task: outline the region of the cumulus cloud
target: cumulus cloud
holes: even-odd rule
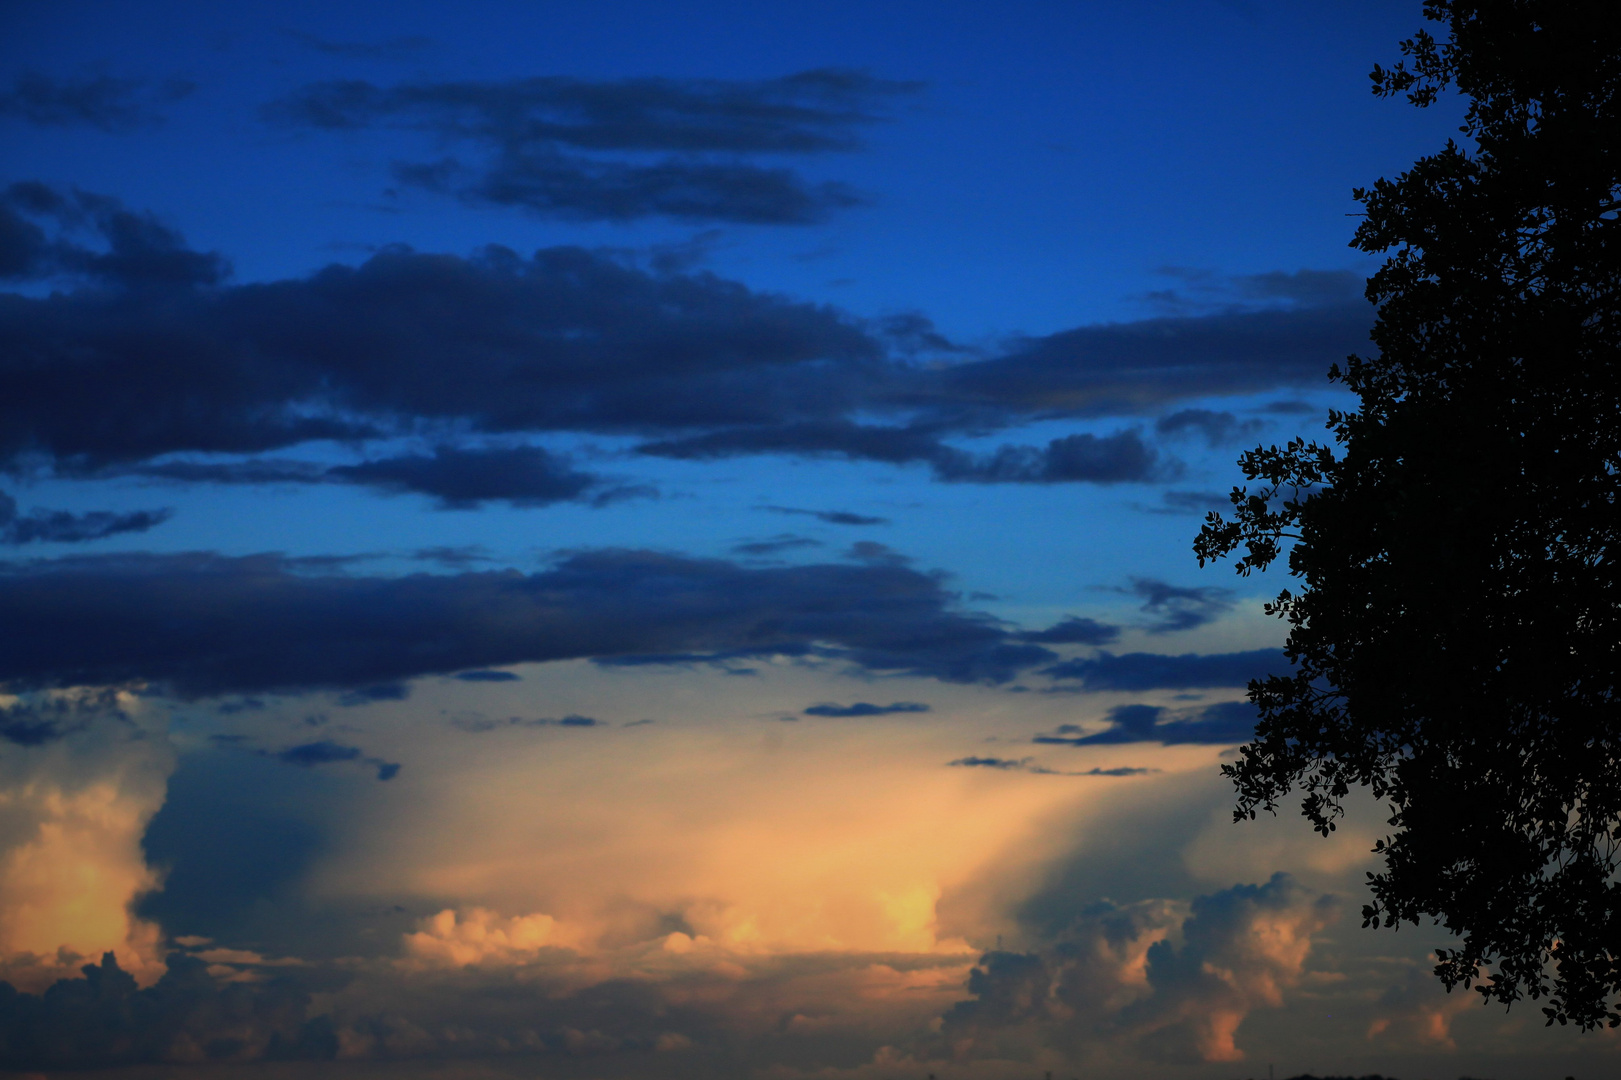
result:
[[[888,562],[749,568],[728,562],[639,551],[609,550],[569,554],[552,569],[529,575],[501,572],[373,577],[307,571],[278,556],[130,555],[0,564],[0,619],[30,631],[0,658],[0,680],[20,686],[107,685],[145,680],[194,696],[281,690],[372,687],[418,676],[538,661],[585,658],[624,663],[718,662],[743,656],[821,657],[841,660],[872,672],[907,672],[949,681],[999,683],[1055,656],[984,616],[958,611],[937,577]]]
[[[160,969],[157,927],[132,913],[133,901],[159,884],[160,875],[147,865],[141,845],[145,829],[162,802],[174,757],[161,728],[144,715],[140,701],[124,693],[73,691],[39,695],[8,705],[1,714],[10,746],[0,757],[0,979],[39,989],[83,959],[114,949],[126,967],[150,981]]]
[[[99,964],[84,965],[81,978],[60,979],[39,995],[16,992],[9,983],[0,982],[0,1064],[10,1068],[83,1068],[163,1062],[184,1063],[245,1059],[315,1060],[336,1058],[340,1045],[329,1016],[309,1016],[310,995],[282,981],[261,985],[217,982],[209,973],[207,961],[178,952],[169,954],[166,973],[153,985],[143,990],[108,951]]]
[[[1188,907],[1157,899],[1123,907],[1103,902],[1083,912],[1059,938],[1033,953],[987,952],[969,978],[970,999],[946,1013],[942,1033],[950,1050],[959,1057],[994,1056],[1010,1041],[1072,1048],[1089,1039],[1106,1038],[1146,1048],[1153,1057],[1234,1062],[1245,1056],[1236,1039],[1243,1020],[1255,1009],[1282,1007],[1285,992],[1300,981],[1315,938],[1335,918],[1335,899],[1310,892],[1282,873],[1263,885],[1242,885],[1196,898]]]
[[[273,122],[330,130],[386,126],[430,132],[441,142],[466,145],[480,155],[471,165],[454,158],[395,163],[395,177],[404,183],[455,195],[468,202],[521,207],[538,213],[576,219],[629,220],[658,214],[688,220],[764,224],[806,224],[864,200],[850,188],[833,182],[811,183],[787,168],[755,164],[742,155],[804,155],[858,149],[858,131],[884,118],[886,100],[918,90],[918,84],[883,80],[852,69],[820,69],[774,79],[736,80],[646,78],[599,81],[552,77],[475,82],[416,82],[384,87],[356,80],[315,83],[266,107],[265,116]],[[668,155],[647,162],[647,153]]]

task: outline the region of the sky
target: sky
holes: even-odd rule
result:
[[[1422,23],[1415,3],[644,3],[9,3],[0,18],[0,857],[0,1068],[115,1076],[731,1077],[782,1080],[1365,1074],[1526,1078],[1613,1072],[1617,1037],[1546,1028],[1534,1001],[1503,1013],[1429,975],[1444,927],[1360,927],[1384,810],[1365,798],[1326,840],[1292,813],[1236,825],[1220,767],[1253,730],[1246,682],[1286,669],[1283,627],[1262,608],[1288,579],[1199,565],[1190,548],[1205,513],[1225,508],[1245,448],[1322,434],[1328,409],[1350,405],[1325,372],[1368,344],[1370,256],[1349,249],[1357,187],[1397,173],[1456,133],[1457,102],[1422,111],[1371,96],[1367,73]]]

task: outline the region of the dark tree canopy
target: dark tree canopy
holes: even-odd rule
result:
[[[1617,1026],[1621,982],[1621,696],[1621,223],[1621,4],[1583,0],[1428,0],[1423,13],[1446,27],[1444,41],[1418,32],[1393,70],[1374,68],[1374,92],[1427,106],[1452,87],[1467,105],[1463,139],[1356,194],[1367,212],[1352,246],[1390,255],[1366,289],[1378,309],[1373,355],[1329,373],[1359,397],[1358,408],[1329,418],[1335,443],[1258,447],[1239,461],[1253,488],[1235,488],[1233,521],[1212,513],[1194,546],[1201,562],[1236,555],[1239,574],[1265,568],[1284,552],[1296,584],[1267,609],[1286,619],[1295,674],[1250,684],[1262,721],[1236,763],[1223,768],[1237,786],[1237,818],[1250,818],[1298,788],[1304,814],[1326,836],[1352,788],[1365,786],[1393,809],[1363,922],[1387,927],[1431,917],[1459,937],[1435,969],[1447,987],[1473,985],[1489,1000],[1543,999],[1549,1022]]]

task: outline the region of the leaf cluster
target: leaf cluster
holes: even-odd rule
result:
[[[1236,818],[1251,818],[1298,790],[1304,814],[1323,835],[1333,830],[1352,789],[1367,788],[1391,810],[1364,924],[1392,926],[1432,919],[1458,936],[1457,947],[1438,951],[1437,976],[1502,1003],[1542,998],[1548,1022],[1618,1026],[1621,979],[1621,571],[1621,5],[1555,0],[1428,0],[1424,14],[1447,28],[1442,42],[1422,31],[1402,45],[1403,61],[1373,71],[1374,93],[1428,106],[1453,89],[1468,101],[1462,135],[1396,178],[1354,192],[1367,211],[1352,246],[1389,256],[1366,288],[1378,311],[1371,357],[1351,357],[1329,374],[1357,395],[1358,408],[1330,416],[1331,445],[1297,441],[1249,452],[1239,462],[1251,487],[1234,488],[1232,518],[1210,514],[1194,546],[1201,563],[1231,556],[1244,576],[1284,557],[1296,584],[1268,608],[1288,622],[1293,675],[1250,684],[1262,717],[1254,738],[1224,770],[1237,786]]]

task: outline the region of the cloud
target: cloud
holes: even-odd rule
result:
[[[1062,771],[1032,764],[1032,758],[1012,759],[982,756],[969,756],[949,761],[947,766],[988,768],[1004,771],[1022,771],[1045,775],[1125,777],[1152,773],[1160,770],[1143,767],[1123,767],[1105,768],[1097,767],[1082,771]]]
[[[1162,634],[1194,629],[1218,619],[1235,606],[1231,590],[1213,586],[1199,587],[1177,587],[1156,579],[1133,577],[1128,591],[1144,600],[1140,610],[1159,619],[1147,628],[1150,634]]]
[[[435,497],[442,509],[473,509],[485,501],[504,500],[515,506],[529,507],[582,499],[588,495],[600,505],[633,494],[648,494],[652,489],[608,486],[601,478],[575,470],[561,458],[537,446],[462,449],[440,445],[430,455],[406,455],[329,468],[322,475],[323,479],[375,487],[395,493],[419,493]]]
[[[766,224],[807,224],[865,200],[843,184],[808,182],[789,169],[739,160],[749,154],[800,155],[859,149],[858,131],[884,118],[884,102],[919,89],[917,84],[881,80],[859,71],[825,68],[771,80],[721,80],[649,78],[598,81],[553,77],[477,82],[414,82],[386,88],[355,80],[315,83],[265,107],[270,121],[326,130],[388,126],[423,131],[443,143],[468,145],[482,156],[469,166],[452,157],[433,162],[396,162],[395,178],[403,183],[457,196],[467,202],[520,207],[547,215],[586,220],[629,220],[658,214],[686,220]],[[649,163],[646,154],[667,154]]]
[[[920,462],[929,464],[939,480],[984,483],[1145,482],[1177,474],[1177,464],[1162,460],[1134,429],[1103,437],[1080,433],[1053,439],[1044,447],[1005,445],[990,454],[976,455],[942,442],[939,426],[901,427],[862,424],[840,419],[724,429],[676,439],[645,443],[638,448],[641,453],[687,460],[715,459],[739,454],[774,453],[840,457],[896,464]]]
[[[789,534],[781,534],[759,541],[737,543],[730,549],[733,554],[758,557],[775,555],[785,551],[822,546],[821,542],[811,538]]]
[[[812,510],[768,505],[759,508],[767,511],[781,514],[811,516],[824,523],[851,526],[890,525],[889,519],[845,511]]]
[[[1202,409],[1185,409],[1162,417],[1155,422],[1155,432],[1163,436],[1173,436],[1189,433],[1201,434],[1212,449],[1234,441],[1238,437],[1247,437],[1259,432],[1266,425],[1261,421],[1253,419],[1240,421],[1231,412]]]
[[[15,79],[9,91],[0,91],[0,117],[14,117],[39,126],[54,127],[88,126],[109,133],[130,131],[162,122],[162,115],[158,107],[184,98],[194,91],[195,85],[184,80],[172,80],[156,85],[141,79],[126,79],[104,74],[83,78],[58,80],[37,72],[25,72]]]
[[[129,718],[122,708],[117,691],[103,690],[23,695],[10,704],[0,706],[0,739],[22,747],[39,746],[85,729],[98,718],[111,718],[127,722]]]
[[[1245,1057],[1235,1038],[1244,1019],[1257,1008],[1281,1008],[1285,991],[1299,983],[1316,936],[1335,919],[1335,898],[1311,893],[1280,873],[1263,885],[1242,885],[1196,898],[1187,908],[1156,899],[1122,907],[1104,901],[1087,910],[1057,939],[1034,953],[989,952],[969,976],[970,1000],[959,1003],[945,1015],[941,1035],[958,1057],[992,1056],[1009,1036],[1018,1035],[1042,1045],[1071,1050],[1086,1040],[1105,1038],[1147,1049],[1152,1057],[1175,1060],[1236,1061]]]
[[[81,514],[35,508],[26,515],[19,515],[15,498],[0,491],[0,544],[17,546],[33,542],[67,543],[93,541],[124,533],[144,532],[170,519],[175,512],[169,508],[126,512],[93,511]]]
[[[207,961],[178,952],[169,954],[167,970],[156,984],[143,990],[108,951],[99,964],[84,965],[81,978],[59,980],[41,995],[16,993],[9,984],[0,983],[0,1063],[9,1068],[80,1068],[144,1063],[250,1059],[303,1060],[336,1058],[339,1039],[328,1016],[309,1017],[310,995],[282,980],[260,985],[238,982],[219,984],[209,974]]]
[[[997,408],[1025,415],[1093,416],[1137,414],[1180,400],[1285,387],[1321,387],[1328,367],[1367,347],[1374,310],[1362,300],[1316,306],[1161,317],[1131,322],[1085,326],[1030,340],[999,356],[953,366],[938,372],[935,398],[978,410]]]
[[[1101,645],[1111,643],[1119,638],[1120,627],[1098,622],[1092,619],[1073,616],[1067,616],[1052,626],[1042,631],[1026,632],[1020,635],[1022,640],[1044,644],[1072,644]]]
[[[1075,746],[1108,745],[1156,741],[1165,745],[1182,744],[1231,745],[1244,742],[1251,738],[1257,718],[1256,708],[1248,701],[1218,703],[1194,712],[1167,719],[1168,710],[1162,707],[1139,704],[1117,706],[1109,711],[1106,718],[1110,726],[1091,735],[1073,734],[1079,730],[1075,725],[1063,725],[1057,735],[1037,735],[1032,741],[1039,744],[1062,744]]]
[[[822,703],[810,706],[803,710],[804,715],[823,717],[870,717],[884,715],[922,713],[931,711],[931,706],[923,703],[911,702],[894,702],[888,705],[879,705],[863,702],[859,702],[846,706],[830,703]]]
[[[1305,307],[1081,328],[981,360],[916,363],[873,321],[746,287],[705,272],[642,266],[628,253],[551,247],[528,257],[494,246],[465,258],[387,247],[356,266],[332,264],[306,277],[231,285],[223,257],[189,249],[174,230],[107,197],[24,182],[0,195],[0,277],[53,283],[48,296],[0,293],[0,466],[38,459],[79,475],[121,470],[196,482],[289,483],[345,482],[429,494],[446,506],[608,499],[630,494],[540,448],[505,441],[546,433],[592,433],[641,439],[640,452],[691,461],[765,452],[927,466],[940,481],[971,483],[1136,483],[1172,480],[1182,468],[1134,427],[972,451],[954,443],[1042,419],[1146,414],[1193,396],[1318,383],[1325,369],[1365,339],[1369,311]],[[335,466],[257,456],[316,440],[357,443],[409,435],[435,448]],[[827,524],[877,524],[865,515],[812,510]],[[184,454],[249,455],[230,463],[174,460]]]
[[[1232,507],[1229,497],[1223,493],[1191,491],[1167,491],[1162,493],[1162,507],[1150,510],[1155,513],[1188,514],[1203,516],[1211,512],[1226,513],[1231,511]]]
[[[1287,674],[1288,665],[1280,649],[1260,649],[1226,654],[1190,654],[1172,655],[1143,653],[1113,654],[1101,651],[1096,657],[1070,660],[1042,669],[1051,678],[1081,680],[1088,691],[1139,691],[1212,687],[1246,686],[1251,680],[1263,679],[1272,674]]]
[[[229,274],[228,264],[217,255],[189,250],[180,235],[151,216],[126,209],[117,199],[75,189],[65,194],[39,182],[27,181],[12,184],[0,193],[0,279],[35,280],[64,275],[81,277],[95,284],[137,289],[160,287],[183,288],[218,284]],[[24,307],[16,310],[0,309],[0,326],[10,338],[13,320]],[[92,233],[99,247],[87,247],[75,238]],[[55,235],[47,233],[41,221],[51,226]]]
[[[461,730],[476,734],[504,728],[528,728],[554,726],[574,728],[601,727],[602,722],[593,718],[577,714],[569,714],[560,718],[527,718],[512,716],[500,721],[474,713],[468,713],[452,718],[451,725]]]
[[[483,669],[456,672],[452,677],[461,681],[476,682],[503,682],[520,681],[522,677],[513,672]]]
[[[24,237],[0,258],[36,277],[63,266],[118,287],[70,289],[42,297],[0,294],[0,337],[13,361],[0,363],[0,461],[31,452],[86,470],[178,452],[258,453],[321,438],[365,438],[437,425],[485,433],[574,430],[627,433],[792,417],[798,409],[837,410],[856,403],[863,383],[887,377],[878,343],[834,310],[759,293],[710,275],[649,274],[609,254],[557,247],[526,259],[494,247],[468,259],[390,249],[355,267],[333,265],[308,278],[234,287],[202,288],[221,274],[217,258],[186,251],[163,226],[118,209],[93,217],[112,250],[101,254],[71,243]],[[354,467],[350,480],[430,488],[453,500],[466,496],[468,458],[433,458]],[[552,498],[580,481],[533,449],[488,452],[482,461],[521,483],[496,492],[503,498]],[[39,189],[39,200],[66,213],[84,201]],[[285,472],[240,477],[251,481],[309,479]],[[137,294],[161,286],[167,293],[161,304]]]
[[[381,781],[391,780],[398,774],[401,765],[365,755],[360,749],[326,740],[321,740],[297,745],[266,755],[280,762],[306,768],[327,764],[357,762],[373,766],[377,769],[377,779]]]
[[[988,617],[958,610],[937,577],[885,562],[748,568],[728,562],[626,549],[571,553],[549,570],[524,576],[516,571],[376,577],[305,571],[279,556],[125,555],[0,564],[0,621],[29,630],[0,656],[0,680],[17,686],[108,685],[147,680],[188,696],[375,686],[423,675],[583,657],[618,662],[720,662],[730,657],[809,656],[840,660],[870,672],[903,672],[955,682],[1003,683],[1027,668],[1056,658]]]

